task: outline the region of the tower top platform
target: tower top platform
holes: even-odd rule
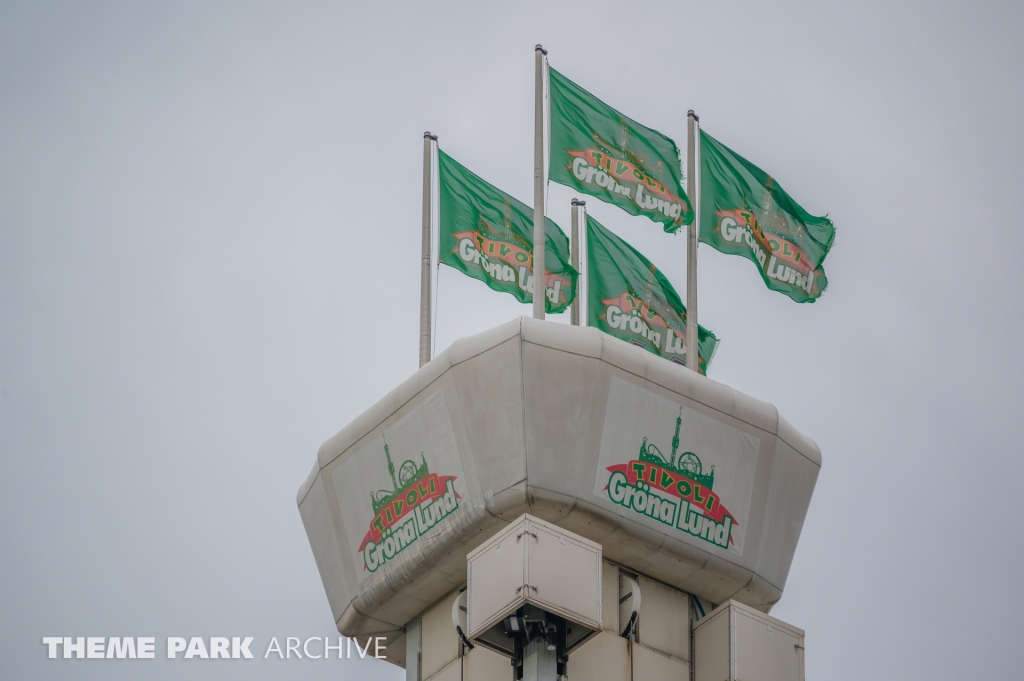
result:
[[[819,447],[782,418],[774,407],[598,331],[523,317],[477,335],[460,339],[322,445],[310,475],[298,491],[298,505],[339,632],[349,636],[372,634],[398,638],[405,624],[466,582],[466,554],[526,512],[601,544],[605,559],[718,604],[732,598],[766,613],[781,597],[821,464]]]

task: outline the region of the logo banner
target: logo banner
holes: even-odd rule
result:
[[[588,289],[588,325],[677,363],[686,365],[686,309],[671,283],[653,264],[631,246],[588,215],[587,219]],[[698,326],[698,362],[700,373],[705,374],[720,341],[713,333]]]
[[[797,302],[816,302],[829,284],[822,264],[834,241],[835,229],[830,219],[810,215],[786,193],[772,177],[701,130],[700,135],[701,165],[701,210],[700,241],[724,253],[744,256],[754,262],[768,288],[785,294]]]
[[[364,579],[398,556],[446,518],[459,510],[467,494],[465,478],[443,392],[439,389],[336,468],[331,473],[350,548],[357,564],[362,564],[359,580]]]
[[[675,538],[683,538],[742,555],[744,550],[744,532],[748,522],[760,444],[760,438],[614,376],[610,390],[593,493],[599,504],[618,514]]]
[[[673,140],[621,114],[553,69],[549,69],[551,124],[551,148],[549,179],[618,206],[633,215],[642,215],[662,224],[666,232],[674,232],[694,219],[692,206],[683,188],[680,152]]]
[[[511,294],[522,303],[533,303],[533,209],[489,184],[455,161],[439,149],[440,220],[439,261],[485,283],[493,290]],[[578,273],[569,263],[569,242],[562,230],[551,220],[546,218],[545,283],[547,313],[563,312],[575,298]]]

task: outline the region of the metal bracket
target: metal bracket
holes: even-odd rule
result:
[[[463,631],[461,626],[457,626],[456,629],[458,635],[463,645],[465,645],[469,650],[473,650],[475,648],[474,644],[470,641]]]

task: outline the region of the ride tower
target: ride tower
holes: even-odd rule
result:
[[[819,448],[767,404],[594,329],[521,318],[456,342],[322,445],[311,473],[298,492],[298,505],[339,633],[359,639],[382,637],[388,661],[405,669],[408,681],[722,681],[803,681],[804,632],[767,614],[781,597],[821,464]]]

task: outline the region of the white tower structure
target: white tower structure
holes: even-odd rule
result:
[[[593,329],[521,318],[481,334],[459,340],[321,446],[314,468],[298,492],[298,505],[339,632],[349,638],[385,637],[388,661],[405,668],[408,681],[641,681],[803,681],[804,632],[767,615],[781,597],[821,463],[819,448],[782,418],[774,407]]]

